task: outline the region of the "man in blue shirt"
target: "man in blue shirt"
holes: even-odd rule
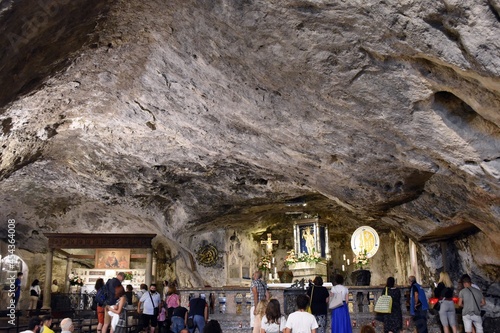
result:
[[[23,273],[22,272],[18,272],[17,274],[17,278],[15,280],[15,284],[14,282],[15,288],[15,292],[14,296],[15,308],[18,309],[18,303],[20,298],[21,290],[21,281],[23,277]]]

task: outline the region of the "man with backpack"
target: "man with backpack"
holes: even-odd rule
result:
[[[104,323],[102,327],[102,333],[107,333],[107,330],[110,325],[111,321],[111,317],[108,313],[109,307],[116,304],[117,300],[115,296],[115,287],[121,286],[121,282],[124,280],[125,276],[124,272],[119,272],[116,277],[108,280],[104,286],[104,291],[106,296],[106,300],[104,302],[105,307],[104,316]],[[111,333],[114,331],[111,327]]]

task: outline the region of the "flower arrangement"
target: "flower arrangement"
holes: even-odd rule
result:
[[[77,275],[73,273],[70,273],[68,277],[70,285],[83,286],[83,279]]]
[[[367,256],[367,250],[365,249],[361,251],[360,251],[357,256],[355,256],[353,261],[357,269],[366,269],[369,264],[369,259]]]
[[[324,260],[320,257],[320,253],[316,252],[316,251],[313,247],[312,254],[302,253],[296,254],[294,250],[291,250],[287,252],[287,256],[285,258],[285,265],[289,266],[290,265],[299,262],[315,263],[323,261]]]
[[[270,270],[271,265],[271,261],[269,256],[267,255],[265,255],[261,257],[259,262],[258,265],[258,269],[262,271],[265,271]]]
[[[124,272],[124,280],[131,280],[133,279],[133,275],[132,272],[128,271],[130,272]]]

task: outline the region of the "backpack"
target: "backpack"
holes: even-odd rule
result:
[[[103,306],[108,296],[106,286],[104,286],[96,293],[95,298],[97,305],[102,306]]]

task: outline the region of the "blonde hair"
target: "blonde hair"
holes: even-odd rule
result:
[[[265,300],[260,300],[256,306],[256,310],[257,312],[260,316],[264,316],[265,315],[268,302],[268,301],[264,299]]]
[[[453,284],[450,278],[448,273],[444,272],[440,272],[440,277],[438,283],[442,282],[446,287],[451,288],[453,287]]]

